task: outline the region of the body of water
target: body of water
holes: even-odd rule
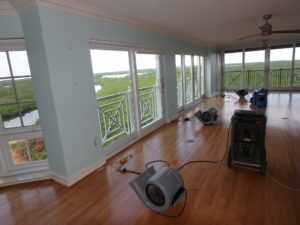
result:
[[[116,74],[112,75],[105,75],[101,77],[103,78],[122,78],[130,75],[128,74]]]
[[[34,125],[39,118],[38,109],[34,110],[25,114],[24,114],[22,118],[25,126]],[[19,117],[17,117],[15,118],[7,121],[3,121],[4,123],[4,127],[7,128],[19,127],[21,126],[21,122]]]
[[[102,86],[100,85],[95,85],[95,91],[96,93],[102,89]]]

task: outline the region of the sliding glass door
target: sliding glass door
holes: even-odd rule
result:
[[[161,104],[160,59],[159,54],[135,51],[135,49],[123,47],[114,47],[110,49],[106,47],[108,49],[91,49],[91,55],[94,78],[96,96],[97,100],[97,106],[101,131],[101,138],[103,147],[115,145],[118,143],[126,144],[142,135],[144,130],[148,130],[155,126],[162,121],[163,116]]]
[[[291,86],[292,66],[293,52],[293,48],[281,48],[279,49],[271,49],[270,52],[270,60],[269,81],[269,87],[271,88],[278,87],[282,88],[285,87],[289,87]]]
[[[160,76],[160,72],[159,55],[153,54],[136,54],[136,61],[138,84],[138,91],[140,115],[140,123],[142,129],[157,121],[162,118],[161,99]]]
[[[133,105],[132,84],[129,55],[129,51],[104,50],[100,50],[91,50],[91,56],[93,68],[94,79],[97,102],[98,112],[101,130],[102,140],[103,145],[105,146],[125,136],[132,134],[136,129],[134,125],[134,118],[135,118]]]
[[[204,94],[204,77],[205,72],[204,63],[204,56],[181,54],[183,55],[175,54],[176,71],[177,91],[177,106],[179,109],[184,108],[189,105],[191,105],[201,98]]]
[[[276,46],[265,49],[251,50],[244,49],[239,51],[225,52],[224,55],[223,85],[224,89],[237,89],[243,87],[254,89],[263,87],[275,90],[290,89],[299,89],[300,85],[300,49],[295,45],[293,46],[281,47],[276,47]]]

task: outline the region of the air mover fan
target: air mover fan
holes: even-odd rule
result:
[[[170,206],[175,206],[180,199],[187,193],[183,186],[184,184],[182,177],[177,173],[177,171],[170,167],[165,167],[156,173],[155,168],[151,167],[129,183],[140,199],[146,206],[152,210],[160,213],[166,211]]]
[[[248,89],[244,88],[237,90],[235,90],[235,92],[240,98],[244,98],[247,94],[248,96]]]
[[[209,125],[213,123],[217,118],[217,110],[214,108],[210,108],[202,111],[199,111],[195,113],[195,117],[199,120],[205,125]]]
[[[251,97],[250,102],[255,105],[259,107],[266,107],[267,105],[267,99],[268,93],[268,89],[262,88],[259,89],[254,91],[253,93],[253,97]]]

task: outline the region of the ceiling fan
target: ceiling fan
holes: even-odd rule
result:
[[[285,34],[300,33],[300,29],[294,30],[282,30],[274,31],[272,30],[272,26],[273,25],[269,24],[269,20],[272,18],[272,14],[267,14],[263,16],[264,21],[265,19],[265,23],[264,25],[259,27],[259,28],[261,31],[261,33],[260,34],[256,34],[247,36],[237,39],[238,41],[241,40],[254,37],[257,36],[269,36],[273,34]]]

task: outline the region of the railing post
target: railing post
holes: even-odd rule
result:
[[[291,87],[293,88],[294,86],[294,76],[295,62],[296,46],[295,42],[293,45],[292,61],[292,67],[290,77],[291,75],[290,86]]]
[[[269,84],[270,68],[270,48],[267,48],[265,51],[265,67],[264,82],[264,86],[265,88],[269,88]]]

